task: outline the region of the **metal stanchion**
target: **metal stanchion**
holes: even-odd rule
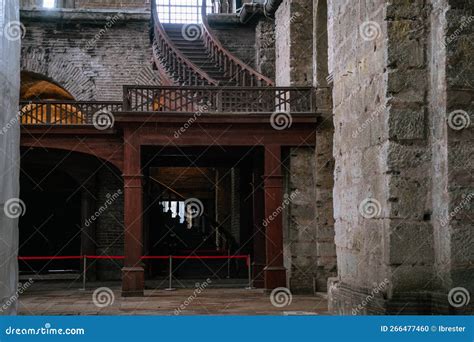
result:
[[[227,266],[227,279],[230,279],[230,249],[228,249],[228,253]]]
[[[169,287],[164,290],[168,291],[172,291],[176,290],[176,289],[172,287],[172,257],[170,254],[169,259]]]
[[[247,260],[248,264],[248,286],[246,288],[247,290],[256,289],[253,286],[252,276],[252,272],[251,261],[250,255],[249,255]]]
[[[83,257],[83,287],[79,290],[85,291],[86,289],[86,280],[87,264],[87,257],[85,254]]]

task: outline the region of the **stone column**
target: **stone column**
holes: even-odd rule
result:
[[[16,298],[18,279],[18,264],[17,260],[18,246],[18,219],[25,209],[19,198],[19,172],[20,156],[19,145],[20,133],[18,115],[18,108],[20,81],[20,47],[21,31],[18,24],[19,16],[19,1],[1,1],[0,6],[0,30],[4,30],[4,34],[0,36],[0,148],[1,155],[0,162],[0,183],[0,271],[0,315],[11,315],[16,313],[16,300],[10,305],[5,305]],[[7,309],[3,309],[4,304]]]
[[[124,218],[125,240],[124,252],[125,254],[124,266],[122,270],[122,296],[143,296],[144,286],[144,268],[141,259],[143,251],[143,236],[142,232],[143,210],[142,203],[143,199],[142,182],[142,175],[140,165],[140,142],[139,137],[135,131],[135,127],[124,127],[124,171],[123,175],[124,183]]]
[[[264,181],[265,203],[265,221],[264,225],[266,229],[266,266],[264,270],[265,276],[265,289],[270,290],[279,287],[286,287],[286,270],[283,264],[283,246],[282,203],[282,187],[281,158],[281,145],[265,145],[265,170]]]

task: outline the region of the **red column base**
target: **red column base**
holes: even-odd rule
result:
[[[144,267],[122,267],[122,297],[139,297],[144,296]]]
[[[287,286],[286,281],[286,271],[285,267],[267,267],[264,269],[265,279],[265,289],[268,290],[272,290],[278,287],[285,287]]]

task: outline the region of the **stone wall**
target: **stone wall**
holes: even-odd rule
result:
[[[38,73],[50,78],[57,82],[73,95],[76,100],[122,100],[122,85],[127,84],[142,84],[159,85],[158,80],[151,64],[151,46],[149,38],[149,14],[142,14],[123,11],[98,12],[84,11],[36,11],[22,10],[22,22],[26,28],[26,34],[23,41],[21,61],[22,70]]]
[[[284,200],[284,208],[286,212],[284,225],[285,229],[284,237],[285,263],[291,291],[295,293],[313,293],[315,289],[315,285],[314,281],[317,276],[317,268],[316,239],[317,235],[315,221],[315,201],[314,164],[315,154],[313,148],[303,147],[291,149],[286,159],[285,171],[286,185]]]
[[[455,196],[471,192],[468,172],[458,158],[468,161],[472,153],[467,142],[473,141],[468,128],[463,132],[451,132],[446,126],[447,113],[455,108],[472,112],[472,88],[456,75],[470,72],[464,48],[458,45],[445,49],[445,13],[448,27],[468,13],[466,2],[456,3],[449,9],[447,2],[439,1],[428,4],[424,1],[390,3],[377,1],[356,6],[350,2],[329,1],[329,61],[334,84],[333,96],[335,131],[334,155],[336,162],[334,196],[338,269],[338,279],[330,282],[330,307],[335,313],[346,314],[383,313],[461,313],[448,304],[450,286],[464,286],[472,291],[472,272],[465,268],[473,256],[467,249],[473,244],[466,212],[461,212],[448,224],[442,224],[439,218],[447,215],[446,208],[452,212],[461,199],[453,200]],[[450,82],[453,82],[453,108],[446,104]],[[376,288],[378,293],[368,302],[364,301]],[[468,30],[458,38],[462,41],[473,32]],[[457,265],[452,259],[455,254],[459,257]],[[457,71],[449,76],[453,67]]]
[[[19,208],[20,203],[18,199],[19,195],[19,144],[20,132],[17,114],[18,108],[20,81],[20,69],[19,65],[20,53],[21,29],[17,24],[19,17],[19,7],[16,1],[1,1],[0,6],[0,28],[4,33],[0,38],[0,135],[0,148],[2,156],[0,160],[1,185],[0,200],[2,210],[0,212],[0,315],[16,314],[16,295],[18,280],[18,266],[17,262],[18,244],[18,218],[24,208]]]

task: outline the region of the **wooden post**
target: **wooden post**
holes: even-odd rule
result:
[[[279,287],[286,287],[286,270],[283,263],[283,242],[282,219],[282,184],[281,161],[281,145],[265,145],[265,168],[264,183],[265,205],[265,213],[264,226],[266,230],[266,266],[264,270],[265,276],[265,289],[270,290]]]
[[[135,127],[124,127],[124,172],[123,176],[124,182],[124,200],[125,246],[124,251],[125,253],[124,266],[122,270],[122,296],[143,296],[144,292],[144,268],[141,259],[143,251],[142,220],[143,222],[142,191],[142,176],[140,166],[140,143],[139,136],[135,131]]]
[[[264,196],[262,180],[263,182],[263,163],[261,163],[261,155],[255,155],[254,160],[252,179],[252,191],[253,213],[253,251],[254,249],[253,257],[252,272],[253,286],[259,288],[265,288],[264,279],[264,269],[266,261],[265,246],[265,228],[263,227],[264,217]]]

